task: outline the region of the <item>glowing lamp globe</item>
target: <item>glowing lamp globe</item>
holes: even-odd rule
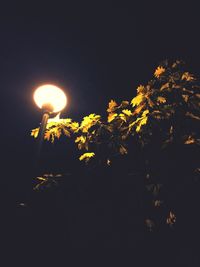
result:
[[[65,94],[61,89],[54,85],[48,84],[47,84],[39,87],[38,87],[34,93],[34,100],[38,107],[47,111],[51,112],[55,112],[55,113],[60,111],[63,110],[67,103],[67,98]]]

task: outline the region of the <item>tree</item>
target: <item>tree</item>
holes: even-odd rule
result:
[[[182,173],[188,172],[192,175],[199,172],[198,151],[200,143],[200,83],[186,68],[183,62],[177,60],[172,63],[166,60],[159,65],[155,70],[153,78],[145,85],[139,85],[137,89],[137,95],[130,101],[123,101],[119,104],[114,100],[110,101],[107,108],[107,118],[103,118],[99,115],[93,113],[87,116],[79,123],[67,118],[49,122],[46,130],[45,137],[48,141],[54,142],[55,138],[59,139],[62,134],[74,140],[79,150],[85,152],[79,156],[79,160],[87,163],[92,162],[97,165],[106,166],[112,165],[115,160],[125,156],[130,161],[133,154],[139,158],[145,170],[145,178],[147,191],[151,193],[152,197],[151,202],[155,208],[160,207],[163,201],[159,199],[159,194],[162,184],[166,177],[176,172],[177,169],[182,169]],[[172,225],[175,221],[175,214],[170,210],[168,210],[167,224]],[[151,219],[147,219],[146,223],[151,230],[154,224]],[[38,133],[38,128],[32,130],[32,136],[37,137]],[[156,177],[152,177],[152,173],[156,173]],[[166,168],[172,172],[166,172]]]

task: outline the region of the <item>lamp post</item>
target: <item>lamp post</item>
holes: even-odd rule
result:
[[[61,89],[54,85],[50,84],[46,84],[39,87],[35,90],[34,95],[33,97],[35,102],[40,109],[42,109],[43,113],[41,124],[39,129],[38,138],[38,152],[37,150],[38,156],[39,156],[44,137],[44,135],[50,114],[57,113],[64,109],[67,103],[67,98],[65,94]]]

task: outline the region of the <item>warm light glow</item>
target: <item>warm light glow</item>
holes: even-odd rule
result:
[[[34,100],[38,106],[39,108],[43,108],[46,105],[51,105],[53,108],[53,112],[57,112],[61,111],[65,107],[67,103],[67,99],[66,96],[62,90],[56,86],[49,84],[45,84],[47,85],[43,85],[37,88],[34,94]]]

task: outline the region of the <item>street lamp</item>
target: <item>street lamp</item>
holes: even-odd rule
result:
[[[42,142],[43,142],[45,130],[46,130],[46,127],[50,114],[55,113],[57,113],[63,110],[67,103],[67,98],[65,94],[61,89],[54,85],[50,84],[46,84],[39,87],[35,90],[34,95],[33,97],[35,102],[40,109],[42,109],[43,113],[42,121],[39,129],[38,138],[38,154],[39,154]]]

